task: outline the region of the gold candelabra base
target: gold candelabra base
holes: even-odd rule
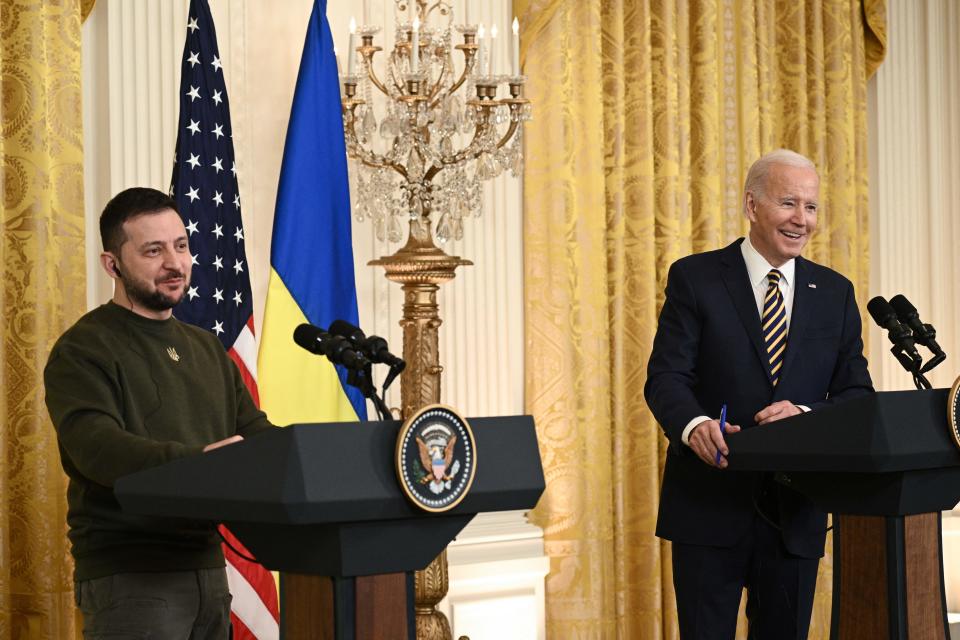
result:
[[[401,411],[404,418],[423,406],[440,402],[440,380],[442,369],[439,363],[439,329],[441,322],[437,300],[439,285],[454,278],[456,267],[473,265],[471,261],[447,254],[433,243],[429,219],[419,218],[411,221],[408,243],[393,255],[371,261],[370,265],[385,267],[387,279],[401,284],[404,295],[403,316],[401,322],[403,330],[403,357],[407,364],[401,378]],[[446,554],[444,550],[424,571],[415,572],[415,587],[416,637],[420,640],[452,640],[451,628],[444,614],[435,608],[445,596],[449,587]]]
[[[411,231],[407,244],[393,255],[372,261],[368,264],[384,267],[388,280],[400,283],[404,294],[403,316],[401,322],[403,330],[403,356],[407,364],[401,378],[401,411],[404,418],[423,406],[440,402],[440,374],[438,338],[441,321],[438,310],[437,297],[439,285],[454,278],[456,267],[473,265],[471,261],[449,255],[434,245],[429,222],[418,219],[411,222]]]
[[[426,569],[415,573],[415,609],[416,637],[420,640],[448,640],[452,638],[451,628],[445,615],[435,608],[445,596],[449,588],[448,567],[445,549]]]

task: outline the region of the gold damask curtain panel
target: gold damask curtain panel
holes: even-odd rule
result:
[[[806,255],[849,276],[864,303],[868,281],[868,242],[866,82],[884,55],[885,4],[878,0],[513,0],[522,25],[522,55],[535,117],[526,130],[525,205],[526,400],[538,424],[548,489],[533,517],[544,529],[552,569],[547,579],[547,621],[549,638],[676,638],[669,546],[654,537],[665,442],[641,395],[668,266],[685,254],[722,247],[747,231],[740,200],[746,167],[764,152],[780,147],[790,147],[814,159],[822,177],[820,229]],[[829,636],[830,557],[823,562],[811,638]]]
[[[0,403],[0,640],[25,639],[61,640],[75,636],[72,570],[66,539],[66,481],[59,462],[55,435],[45,410],[42,373],[49,350],[60,333],[77,319],[85,307],[85,280],[81,95],[81,0],[1,0],[0,7],[0,168],[2,231],[0,262],[3,268],[0,302]],[[88,13],[94,2],[83,0],[83,10]]]

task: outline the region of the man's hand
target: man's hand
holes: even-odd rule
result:
[[[243,437],[239,435],[235,435],[230,437],[207,445],[203,448],[203,452],[207,452],[218,448],[238,442],[243,440]]]
[[[698,424],[690,433],[688,441],[691,448],[706,464],[723,469],[729,466],[726,457],[729,452],[720,429],[719,420],[707,420]],[[725,424],[726,433],[736,433],[741,429],[738,425]],[[721,454],[720,462],[717,464],[717,453],[718,449]]]
[[[766,407],[755,415],[754,420],[760,425],[769,423],[778,420],[797,415],[803,412],[802,410],[791,402],[786,400],[782,400],[774,403]]]

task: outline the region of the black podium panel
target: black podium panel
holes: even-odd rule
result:
[[[960,467],[877,474],[851,473],[810,473],[796,472],[775,474],[775,479],[807,496],[821,509],[828,512],[847,515],[894,516],[911,515],[949,510],[956,506],[960,492]]]
[[[949,636],[944,595],[939,511],[952,508],[960,497],[960,455],[949,434],[946,414],[947,390],[874,393],[767,425],[750,427],[728,437],[730,469],[772,473],[777,480],[807,496],[820,508],[835,514],[832,640],[872,640],[943,639]]]
[[[473,514],[431,517],[428,522],[415,519],[353,522],[338,524],[283,525],[243,522],[227,522],[227,526],[251,551],[262,564],[272,570],[337,577],[360,576],[413,571],[425,568],[470,521]],[[277,545],[279,539],[284,543]]]
[[[858,397],[842,403],[765,425],[750,427],[728,437],[731,454],[729,458],[730,467],[755,470],[812,471],[889,472],[960,465],[960,451],[954,445],[948,432],[946,410],[948,389],[922,391],[879,392]]]
[[[905,515],[952,509],[960,496],[960,451],[954,446],[947,427],[947,389],[922,391],[882,392],[865,395],[839,404],[766,425],[750,427],[728,437],[729,469],[775,472],[778,480],[812,499],[821,509],[835,513],[857,515]]]
[[[113,489],[124,511],[147,515],[190,518],[225,522],[263,564],[271,569],[328,576],[355,576],[418,570],[429,564],[478,512],[532,509],[544,489],[544,479],[532,416],[469,418],[476,442],[476,475],[470,492],[456,508],[441,514],[426,513],[412,505],[403,494],[395,474],[394,454],[400,421],[294,425],[200,455],[178,460],[119,479]]]

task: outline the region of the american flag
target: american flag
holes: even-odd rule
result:
[[[214,25],[207,0],[191,0],[181,72],[179,122],[171,189],[188,232],[193,265],[191,282],[184,300],[173,311],[178,318],[215,333],[240,371],[255,402],[259,402],[256,381],[256,348],[248,265],[244,247],[244,238],[227,94]],[[278,606],[274,578],[262,566],[246,561],[225,546],[228,576],[233,597],[232,614],[235,640],[278,638]],[[228,540],[241,551],[246,552],[234,537],[221,528]]]

